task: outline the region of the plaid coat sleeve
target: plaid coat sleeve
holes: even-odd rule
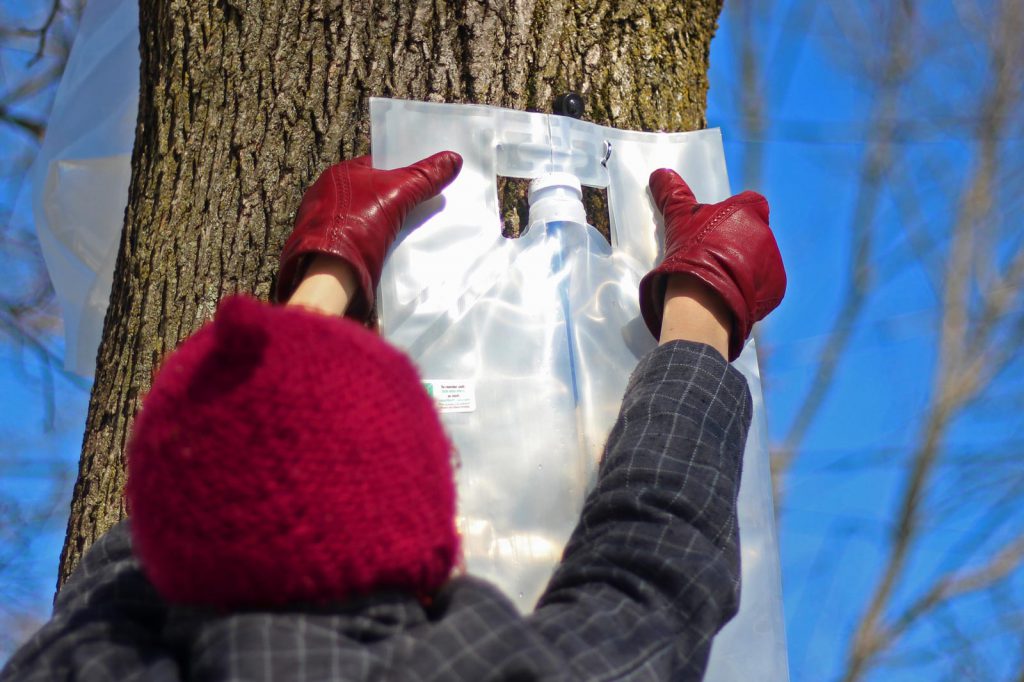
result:
[[[563,560],[530,620],[564,654],[575,678],[591,680],[620,679],[697,680],[704,675],[713,636],[738,611],[740,568],[736,506],[745,441],[752,414],[751,396],[744,377],[709,346],[677,341],[660,347],[643,359],[629,382],[620,414],[607,444],[596,487],[585,503],[580,522],[567,546]]]

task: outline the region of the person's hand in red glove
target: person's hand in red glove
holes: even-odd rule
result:
[[[418,204],[435,196],[456,177],[462,167],[462,157],[446,150],[409,166],[392,170],[373,170],[369,155],[345,161],[328,168],[303,196],[293,231],[282,252],[276,290],[277,301],[309,307],[330,314],[344,314],[366,323],[373,306],[386,252],[394,241],[408,213]]]
[[[668,337],[708,341],[707,330],[718,325],[727,336],[719,349],[731,362],[739,356],[754,324],[778,306],[785,294],[786,276],[780,253],[768,223],[769,208],[765,197],[753,192],[744,192],[718,203],[706,205],[698,203],[689,187],[677,173],[665,168],[652,173],[649,183],[656,206],[665,218],[665,253],[662,263],[644,277],[640,284],[640,309],[649,330],[664,343]],[[680,324],[691,326],[702,322],[681,320],[686,311],[699,310],[707,319],[699,335],[680,332]],[[666,310],[667,304],[679,313],[671,321]]]

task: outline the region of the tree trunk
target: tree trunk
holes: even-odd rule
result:
[[[123,498],[125,448],[133,418],[161,357],[209,319],[223,295],[242,290],[268,299],[281,249],[304,189],[330,163],[368,151],[368,96],[385,96],[441,102],[477,103],[548,112],[555,96],[571,90],[584,94],[587,120],[622,128],[675,131],[704,127],[709,48],[723,0],[653,0],[624,3],[608,0],[383,0],[377,2],[281,0],[140,0],[141,91],[128,204],[109,308],[105,323],[58,583],[62,585],[92,542],[127,513]]]

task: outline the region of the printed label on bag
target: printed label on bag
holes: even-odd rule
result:
[[[423,385],[428,394],[433,398],[438,409],[442,413],[475,412],[476,406],[474,385],[472,381],[460,380],[423,380]]]

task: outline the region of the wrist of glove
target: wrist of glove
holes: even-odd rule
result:
[[[661,169],[651,174],[650,185],[655,204],[664,217],[665,233],[665,255],[661,263],[643,278],[640,284],[640,308],[645,322],[656,339],[660,334],[667,277],[672,274],[686,274],[701,280],[721,297],[732,315],[729,339],[729,362],[738,358],[755,322],[762,319],[781,302],[786,290],[786,275],[777,244],[768,223],[769,209],[765,197],[753,192],[744,192],[718,203],[708,205],[698,203],[688,185],[673,170]]]
[[[279,302],[287,301],[299,283],[308,260],[317,253],[341,258],[353,268],[359,287],[345,315],[366,323],[372,309],[386,254],[409,212],[418,204],[435,196],[457,176],[462,164],[461,156],[453,152],[440,152],[409,166],[392,170],[373,169],[368,155],[330,166],[305,193],[296,216],[295,226],[282,252],[275,296]]]

